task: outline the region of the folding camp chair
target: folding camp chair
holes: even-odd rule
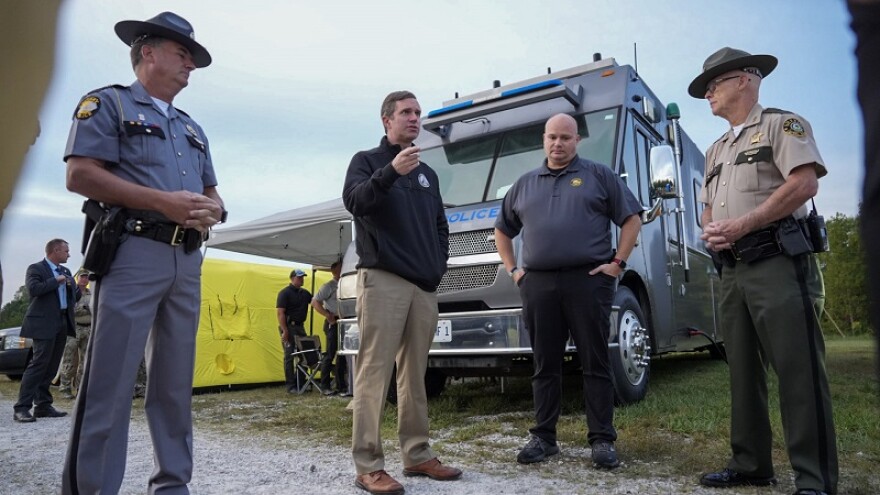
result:
[[[297,388],[299,394],[305,393],[311,384],[318,392],[323,393],[315,376],[319,371],[322,358],[320,338],[312,336],[295,336],[295,351],[291,353],[294,359],[295,365]]]

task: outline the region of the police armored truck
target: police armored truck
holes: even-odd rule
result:
[[[421,149],[421,159],[437,172],[450,230],[448,269],[438,288],[439,322],[430,353],[426,383],[429,395],[440,394],[448,377],[526,375],[532,373],[531,346],[523,326],[520,293],[502,264],[494,242],[494,224],[506,192],[520,175],[539,166],[544,158],[542,133],[545,120],[560,112],[575,117],[581,137],[577,154],[613,168],[643,204],[641,235],[617,286],[608,341],[617,401],[624,404],[641,400],[648,390],[651,357],[662,353],[708,349],[710,340],[692,337],[698,333],[717,340],[716,304],[719,281],[711,259],[699,239],[701,207],[698,201],[704,170],[704,156],[678,126],[677,106],[665,107],[632,67],[595,55],[592,63],[544,75],[451,100],[422,119],[423,130],[416,143]],[[341,355],[355,355],[359,336],[355,314],[357,256],[352,243],[346,252],[339,286]],[[579,366],[573,346],[569,346],[564,369],[575,372]],[[614,245],[619,231],[612,225]],[[517,255],[520,244],[514,239]]]

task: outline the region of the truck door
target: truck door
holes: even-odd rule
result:
[[[670,217],[664,214],[652,222],[643,225],[636,252],[643,259],[644,271],[642,276],[646,283],[649,294],[651,316],[646,315],[653,323],[654,350],[662,352],[670,346],[671,339],[670,332],[673,319],[674,303],[670,289],[671,273],[669,246],[668,240],[670,233],[674,234],[675,225],[667,223]],[[659,142],[659,137],[641,121],[636,112],[632,111],[628,113],[623,147],[621,156],[622,160],[619,171],[644,208],[648,209],[653,201],[650,191],[650,176],[649,157],[650,149]]]

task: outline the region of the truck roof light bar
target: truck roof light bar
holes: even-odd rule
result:
[[[428,117],[423,120],[423,127],[429,131],[444,137],[448,134],[450,124],[533,103],[558,98],[564,98],[576,108],[580,106],[581,96],[583,91],[580,85],[567,86],[562,80],[554,79],[502,91],[476,99],[460,102],[429,112]]]
[[[502,99],[550,87],[562,85],[562,81],[558,79],[554,79],[504,91],[500,91],[484,97],[465,101],[430,111],[426,117],[430,118],[461,109],[500,99]]]

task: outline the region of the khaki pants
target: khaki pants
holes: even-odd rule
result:
[[[413,466],[436,457],[429,447],[427,401],[424,382],[428,353],[436,328],[438,314],[436,293],[426,292],[397,275],[379,269],[360,269],[358,273],[357,292],[357,314],[360,333],[360,343],[355,369],[352,451],[357,474],[364,474],[385,468],[380,430],[385,400],[394,364],[397,362],[398,430],[403,467]]]

